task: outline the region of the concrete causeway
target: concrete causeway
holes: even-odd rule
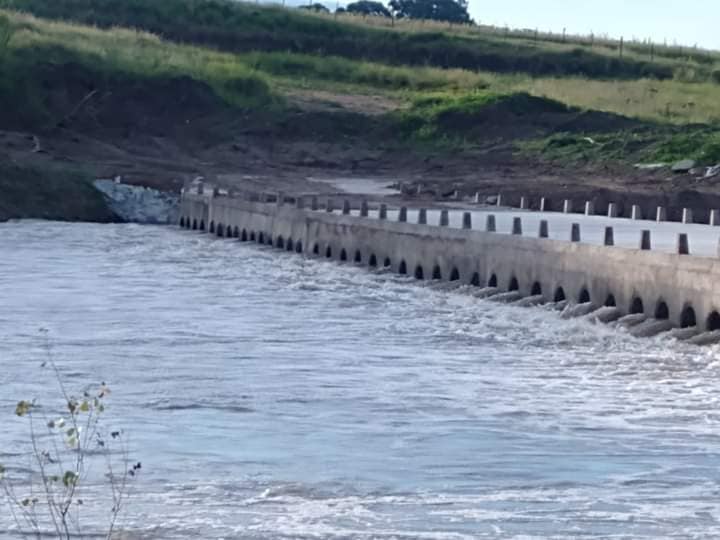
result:
[[[672,250],[665,244],[662,251],[653,248],[649,227],[638,221],[588,216],[586,220],[596,220],[592,243],[586,243],[580,223],[585,216],[529,212],[459,212],[398,209],[388,210],[384,204],[372,209],[365,203],[353,210],[347,200],[337,207],[331,201],[321,206],[315,196],[288,200],[281,194],[219,194],[218,190],[208,193],[201,188],[183,191],[179,226],[246,241],[258,242],[311,257],[320,257],[392,270],[418,279],[448,282],[447,287],[469,285],[474,295],[522,305],[553,304],[567,316],[593,315],[603,322],[617,321],[636,335],[645,336],[668,332],[676,338],[702,343],[720,340],[720,258],[692,256],[687,234],[678,232]],[[634,246],[620,245],[629,234],[628,225],[637,234]],[[611,224],[621,222],[617,234]]]

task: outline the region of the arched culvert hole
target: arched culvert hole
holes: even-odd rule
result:
[[[354,258],[354,262],[357,263],[362,263],[362,255],[360,251],[358,249],[355,253]]]
[[[180,220],[179,225],[181,228],[185,228],[185,221],[184,217],[181,217]]]
[[[282,236],[278,236],[276,239],[275,246],[278,248],[283,249],[284,247],[284,240]]]
[[[579,304],[583,304],[591,302],[591,299],[589,291],[585,288],[583,288],[580,293],[578,299]]]
[[[370,267],[377,267],[377,259],[375,254],[371,254],[368,263]]]
[[[340,260],[343,261],[347,261],[347,253],[345,249],[342,249],[340,255]]]
[[[449,281],[456,281],[460,280],[460,276],[459,272],[457,268],[452,268],[450,276]]]
[[[519,289],[519,284],[517,279],[518,278],[512,277],[509,283],[508,287],[508,291],[518,291]]]
[[[644,313],[644,305],[642,299],[638,297],[636,297],[631,301],[630,312],[632,314],[640,314]]]
[[[238,227],[236,226],[233,231],[233,237],[235,238],[239,238],[240,236],[240,232]]]
[[[316,243],[315,243],[312,251],[314,255],[319,255],[319,245]]]
[[[256,241],[256,233],[253,231],[252,230],[249,237],[250,241]]]
[[[227,226],[226,232],[226,236],[229,238],[232,238],[233,236],[233,231],[231,226]]]
[[[433,269],[432,275],[432,279],[434,280],[438,280],[442,279],[442,275],[440,267],[436,264]]]
[[[295,252],[299,254],[302,253],[303,253],[303,246],[301,241],[297,241],[295,247]]]
[[[706,329],[709,331],[713,331],[720,330],[720,315],[717,311],[713,311],[707,318]]]
[[[478,287],[479,285],[480,287],[480,276],[478,272],[474,272],[472,276],[470,281],[470,285]]]
[[[697,325],[696,314],[694,310],[691,306],[686,306],[683,310],[681,314],[681,327],[684,328],[693,327]]]
[[[496,274],[492,274],[489,280],[488,281],[488,287],[496,288],[498,284],[498,280]]]
[[[383,267],[388,268],[392,266],[392,264],[390,258],[385,258],[383,263]]]
[[[209,227],[209,231],[210,233],[214,233],[215,231],[215,225],[214,221],[211,221]]]
[[[615,298],[613,294],[609,294],[606,299],[605,303],[603,304],[607,307],[616,307],[617,303]]]
[[[404,260],[400,263],[398,270],[398,273],[402,275],[406,275],[407,273],[407,266]]]
[[[246,242],[248,240],[247,231],[244,229],[243,229],[240,235],[240,239],[242,242]]]
[[[327,246],[325,253],[325,257],[327,258],[331,258],[332,256],[332,250],[331,246]]]
[[[223,237],[224,235],[224,228],[222,224],[218,224],[218,225],[216,228],[216,235],[219,237]]]
[[[257,236],[257,242],[261,244],[264,244],[265,242],[264,233],[260,232],[259,232]]]
[[[199,229],[202,231],[206,230],[205,229],[205,224],[204,220],[201,220],[200,222]]]
[[[414,277],[419,280],[425,279],[424,278],[424,272],[422,266],[418,265],[415,269],[414,273]]]
[[[286,251],[293,251],[294,247],[294,243],[292,239],[290,238],[289,237],[286,243]]]
[[[566,297],[564,289],[562,287],[558,287],[555,292],[554,297],[554,302],[560,302],[566,300]]]
[[[670,315],[668,305],[663,301],[659,301],[656,307],[655,314],[655,318],[661,320],[665,320],[669,319]]]
[[[531,296],[537,296],[542,295],[542,288],[540,283],[539,282],[535,282],[532,286],[531,291]]]
[[[195,218],[192,223],[192,228],[193,230],[197,230],[197,225],[198,227],[197,221]]]

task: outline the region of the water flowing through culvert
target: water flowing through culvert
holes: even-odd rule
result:
[[[720,410],[719,346],[698,347],[661,336],[637,339],[621,324],[594,323],[595,312],[565,320],[554,306],[523,307],[475,297],[476,288],[445,289],[444,285],[419,286],[413,277],[321,260],[167,227],[20,222],[0,225],[0,357],[4,361],[0,376],[0,449],[23,448],[23,424],[12,414],[17,400],[30,396],[47,399],[47,379],[35,374],[43,354],[36,329],[47,328],[57,360],[78,386],[105,380],[113,389],[109,415],[132,436],[132,455],[144,463],[121,527],[132,538],[394,538],[714,538],[720,535]],[[85,516],[97,525],[101,509],[89,503]],[[13,526],[8,515],[0,511],[0,532]]]

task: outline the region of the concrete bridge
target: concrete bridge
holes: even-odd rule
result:
[[[333,208],[331,200],[321,209],[316,198],[287,201],[284,196],[206,193],[201,187],[195,191],[185,191],[182,196],[180,226],[245,241],[265,244],[311,257],[320,257],[386,269],[422,280],[448,281],[448,287],[467,285],[473,295],[523,305],[552,304],[568,316],[594,315],[603,322],[618,321],[636,335],[652,335],[667,331],[675,337],[700,343],[720,341],[720,258],[689,256],[687,235],[679,233],[676,253],[652,251],[648,231],[643,231],[636,250],[614,246],[612,227],[605,227],[604,245],[591,245],[580,242],[580,226],[574,223],[563,240],[549,239],[547,221],[541,220],[534,236],[527,236],[521,217],[513,218],[511,230],[498,232],[494,213],[486,216],[484,230],[474,229],[471,212],[463,212],[460,228],[451,227],[449,211],[440,211],[437,222],[428,224],[428,211],[421,209],[414,213],[414,222],[408,222],[408,209],[401,208],[389,219],[385,204],[371,210],[365,202],[355,211],[346,200],[340,209]]]

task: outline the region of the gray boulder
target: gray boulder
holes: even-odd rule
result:
[[[687,173],[696,166],[696,160],[687,159],[686,160],[682,160],[676,163],[672,167],[672,171],[676,173]]]

